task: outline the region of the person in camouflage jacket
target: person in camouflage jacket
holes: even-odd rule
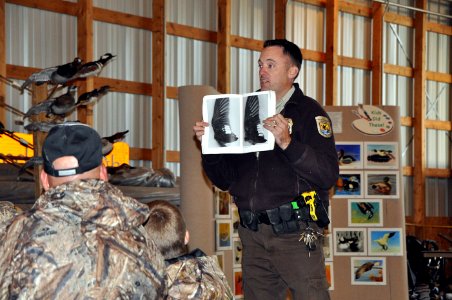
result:
[[[131,198],[124,196],[120,190],[105,181],[107,177],[105,168],[102,164],[101,143],[99,135],[92,129],[83,125],[58,125],[51,129],[43,147],[44,170],[41,174],[41,182],[46,192],[38,198],[32,209],[17,216],[7,228],[4,238],[0,242],[0,299],[162,299],[165,288],[163,278],[165,269],[163,258],[142,227],[142,223],[147,219],[149,212],[148,207]],[[75,157],[77,164],[70,167]],[[68,173],[73,175],[62,176]]]
[[[165,258],[166,266],[165,282],[167,298],[171,300],[182,299],[213,300],[218,299],[233,299],[232,292],[224,274],[220,267],[216,258],[212,256],[207,256],[201,249],[196,249],[188,253],[187,246],[189,240],[189,236],[183,216],[177,207],[166,201],[159,200],[148,203],[150,210],[150,216],[145,226],[145,228],[158,247]]]

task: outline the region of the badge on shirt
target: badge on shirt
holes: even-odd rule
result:
[[[315,118],[317,125],[317,127],[319,134],[326,138],[330,138],[332,135],[332,130],[330,122],[328,118],[323,116],[316,116]]]

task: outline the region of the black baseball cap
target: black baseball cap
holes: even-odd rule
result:
[[[100,166],[102,162],[102,147],[101,138],[97,132],[87,125],[79,122],[66,122],[54,126],[49,132],[44,142],[42,150],[43,163],[44,171],[48,174],[55,177],[62,177],[80,174]],[[78,167],[69,169],[55,170],[52,163],[57,159],[65,156],[74,156],[78,161]]]

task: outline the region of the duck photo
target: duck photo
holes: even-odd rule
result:
[[[362,154],[362,143],[358,142],[348,142],[344,143],[338,142],[336,144],[336,150],[338,158],[338,164],[341,169],[359,169],[363,167]]]

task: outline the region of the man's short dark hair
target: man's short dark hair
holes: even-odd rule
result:
[[[299,71],[301,70],[302,60],[303,60],[301,51],[299,47],[295,44],[285,39],[274,39],[272,40],[266,40],[264,43],[264,48],[274,46],[278,46],[283,48],[283,53],[291,58],[293,64],[297,67]]]

